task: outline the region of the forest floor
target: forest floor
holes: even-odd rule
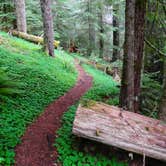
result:
[[[92,83],[92,77],[88,76],[81,67],[77,64],[76,63],[76,67],[78,71],[78,80],[75,86],[67,93],[63,96],[61,97],[46,108],[45,112],[33,123],[29,126],[21,140],[22,142],[21,144],[16,147],[16,152],[15,165],[18,166],[29,166],[27,165],[36,166],[52,166],[57,158],[57,153],[53,145],[55,137],[56,130],[60,127],[61,121],[61,117],[66,110],[77,101],[78,101],[83,94],[91,87]]]

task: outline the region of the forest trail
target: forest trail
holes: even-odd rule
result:
[[[78,71],[78,76],[76,85],[68,92],[57,100],[51,104],[45,109],[44,113],[39,116],[37,120],[32,123],[27,129],[24,135],[21,140],[21,144],[18,145],[15,150],[16,154],[15,161],[15,166],[56,166],[55,162],[57,158],[57,154],[58,155],[56,150],[53,146],[56,136],[56,132],[59,127],[60,127],[61,123],[61,118],[64,112],[79,99],[92,85],[92,77],[85,73],[85,72],[80,65],[76,63],[76,67]]]

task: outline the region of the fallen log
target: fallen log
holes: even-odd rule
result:
[[[112,106],[107,105],[103,103],[97,103],[88,108],[84,106],[79,105],[76,114],[74,122],[72,131],[74,135],[103,143],[109,145],[117,147],[128,151],[137,153],[146,156],[161,160],[166,161],[166,124],[160,121],[144,116],[134,113],[126,111],[122,111],[120,108]]]
[[[25,33],[14,30],[13,29],[10,33],[14,36],[21,38],[34,43],[39,44],[43,44],[43,38],[38,36],[32,35]],[[54,41],[54,47],[57,48],[59,46],[60,42],[55,40]]]
[[[122,82],[121,81],[120,75],[120,71],[119,71],[118,67],[111,67],[111,65],[106,65],[95,62],[90,60],[82,59],[80,62],[81,65],[82,63],[85,64],[92,66],[97,69],[104,72],[105,73],[113,77],[114,80],[118,83]]]

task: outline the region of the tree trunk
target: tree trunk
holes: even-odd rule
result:
[[[43,22],[44,34],[44,49],[50,56],[54,56],[54,44],[53,46],[54,40],[54,35],[53,24],[53,20],[51,8],[51,0],[40,0],[41,9],[42,13]]]
[[[165,123],[166,121],[166,58],[164,58],[164,72],[163,77],[164,75],[163,82],[164,86],[163,89],[163,93],[160,104],[159,117],[159,119],[164,121]]]
[[[164,121],[165,123],[166,121],[166,82],[165,82],[163,94],[161,101],[160,107],[159,118],[160,119]]]
[[[100,8],[99,11],[100,9],[99,18],[99,29],[100,27],[99,32],[100,32],[99,39],[99,57],[102,58],[103,58],[104,46],[103,34],[104,34],[103,19],[103,9],[102,5],[104,4],[100,4]]]
[[[119,19],[117,15],[118,15],[119,8],[119,4],[115,4],[117,5],[114,5],[113,10],[113,14],[114,12],[113,17],[113,28],[117,28],[113,31],[113,48],[114,46],[113,50],[112,61],[113,62],[120,58],[119,43],[120,43],[119,38]]]
[[[135,98],[134,103],[134,111],[137,112],[139,111],[140,102],[141,84],[141,77],[142,69],[144,46],[144,35],[145,23],[146,5],[146,0],[136,0],[135,11],[135,41],[134,45],[135,49],[135,66],[134,83],[134,94]]]
[[[88,22],[89,30],[88,28],[89,41],[87,53],[89,57],[91,55],[93,50],[95,46],[95,42],[94,27],[92,17],[92,3],[91,5],[92,1],[90,0],[88,0],[88,5],[87,3],[88,7]]]
[[[26,17],[25,2],[24,0],[15,0],[16,13],[17,23],[17,29],[18,31],[26,33],[27,31]]]
[[[126,0],[126,4],[125,19],[126,17],[125,26],[126,28],[125,37],[124,56],[123,65],[122,82],[120,96],[120,106],[123,107],[128,110],[134,112],[134,38],[135,40],[134,33],[134,25],[135,7],[135,0]]]

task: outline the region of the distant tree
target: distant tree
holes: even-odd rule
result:
[[[102,58],[103,58],[104,46],[104,36],[103,38],[104,32],[104,28],[103,17],[103,13],[104,9],[102,8],[104,8],[102,0],[99,4],[99,33],[100,31],[99,38],[99,57]]]
[[[16,9],[17,26],[17,30],[21,32],[25,32],[26,34],[27,30],[26,17],[25,2],[24,0],[14,0]]]
[[[88,0],[87,3],[88,20],[88,29],[89,41],[87,53],[89,56],[91,55],[93,50],[95,47],[95,32],[93,18],[93,11],[92,4],[92,0]]]
[[[118,16],[119,8],[119,4],[117,3],[118,4],[114,4],[113,7],[113,29],[114,27],[113,32],[113,47],[112,62],[113,62],[120,58],[120,50],[119,52],[120,41],[119,41],[120,39],[119,32],[120,34],[119,29],[119,14]]]
[[[134,29],[135,11],[135,0],[126,0],[126,6],[125,19],[126,17],[125,26],[126,30],[125,33],[125,40],[124,53],[123,68],[122,79],[120,97],[120,106],[133,112],[134,112],[134,52],[135,54],[134,47],[134,40],[135,42]]]
[[[40,0],[41,9],[42,13],[43,22],[44,34],[44,49],[50,56],[54,56],[54,44],[53,46],[54,38],[53,22],[53,20],[51,8],[51,0]]]

